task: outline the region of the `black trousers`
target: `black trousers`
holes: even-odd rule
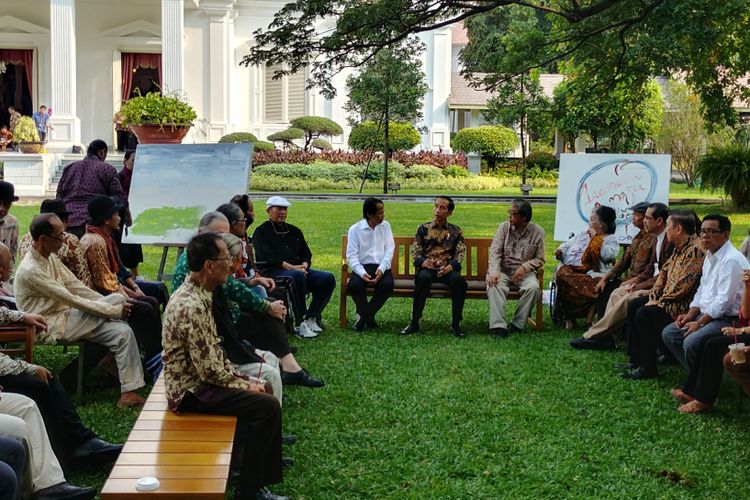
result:
[[[148,360],[162,351],[162,327],[159,301],[155,298],[147,295],[142,297],[137,298],[133,305],[130,316],[128,318],[128,323],[132,328],[145,359]]]
[[[675,320],[662,308],[656,305],[644,306],[634,312],[635,323],[630,330],[630,337],[633,341],[637,338],[637,347],[628,349],[634,354],[631,358],[630,362],[635,365],[644,368],[649,375],[658,375],[657,364],[658,353],[657,349],[662,346],[662,351],[666,351],[661,335],[662,330]],[[629,323],[631,320],[629,307]]]
[[[218,387],[213,387],[197,396],[187,391],[178,408],[178,412],[191,412],[238,416],[238,421],[235,433],[232,468],[240,471],[241,498],[254,499],[256,491],[267,485],[282,482],[282,413],[278,402],[273,395]]]
[[[384,272],[380,280],[374,286],[364,281],[359,275],[352,273],[347,288],[347,292],[352,298],[356,306],[357,312],[362,318],[369,319],[373,319],[377,313],[382,307],[393,292],[394,284],[392,273],[390,269]],[[379,264],[364,264],[365,271],[371,276],[375,276]],[[365,292],[368,286],[374,288],[374,294],[370,301],[368,302]]]
[[[704,342],[698,358],[692,366],[687,379],[683,387],[685,393],[695,398],[702,403],[712,405],[718,396],[719,391],[723,376],[723,359],[728,350],[728,346],[734,343],[734,336],[723,336],[709,338]],[[744,342],[747,346],[750,342],[750,334],[744,334],[737,337],[738,342]]]
[[[423,310],[433,282],[438,282],[449,286],[451,294],[452,308],[452,325],[458,325],[462,319],[462,315],[466,291],[468,286],[466,281],[457,271],[452,271],[440,277],[437,276],[437,271],[423,268],[418,271],[415,278],[415,291],[413,304],[412,323],[418,323],[422,316]]]
[[[628,355],[631,363],[635,363],[633,361],[636,357],[639,346],[636,317],[637,311],[647,303],[649,299],[648,296],[634,298],[628,305],[627,321],[626,324],[625,331],[628,343]]]
[[[57,377],[46,383],[32,375],[8,375],[0,377],[0,384],[4,391],[22,394],[35,401],[41,414],[55,454],[64,464],[71,456],[74,449],[91,439],[97,437],[95,433],[83,424],[75,407]]]
[[[249,312],[242,312],[236,326],[240,338],[249,342],[255,347],[263,350],[270,351],[280,359],[291,352],[289,341],[289,335],[287,334],[284,322],[267,314],[254,311]]]

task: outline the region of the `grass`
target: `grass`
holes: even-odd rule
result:
[[[708,415],[680,416],[668,390],[683,381],[682,371],[670,366],[657,381],[632,382],[621,379],[611,365],[624,360],[624,353],[574,351],[566,344],[573,334],[551,327],[545,311],[545,330],[540,334],[514,335],[498,343],[487,335],[487,302],[475,300],[466,302],[464,327],[470,335],[461,341],[448,335],[449,302],[436,299],[428,301],[420,334],[405,339],[394,334],[409,321],[411,302],[407,299],[391,299],[379,316],[380,330],[358,334],[338,328],[337,294],[325,311],[326,332],[314,341],[292,340],[301,349],[297,356],[301,364],[328,383],[324,389],[288,388],[284,396],[284,428],[300,437],[299,443],[284,450],[297,461],[273,491],[299,498],[623,498],[737,498],[748,492],[746,481],[750,466],[746,412],[738,413],[735,405],[736,385],[724,383],[716,411]],[[361,215],[360,203],[297,202],[290,211],[290,221],[302,227],[314,253],[313,266],[339,274],[341,236]],[[97,377],[79,407],[85,422],[107,439],[124,442],[138,412],[115,409],[116,389]],[[491,236],[508,206],[458,205],[452,219],[470,236]],[[386,215],[397,235],[412,235],[417,225],[430,218],[430,205],[422,203],[387,203]],[[551,260],[554,206],[537,206],[534,219],[547,230],[547,255]],[[101,487],[108,471],[102,468],[71,473],[71,481]],[[749,212],[727,212],[734,224],[733,241],[737,246],[750,226]],[[38,360],[58,370],[65,361],[59,348],[40,347]],[[160,252],[148,247],[143,272],[154,277]],[[13,207],[25,229],[36,207]],[[697,206],[700,215],[722,209],[718,206]],[[554,265],[550,260],[545,267],[549,278]],[[350,320],[355,310],[350,302]]]
[[[688,188],[685,183],[680,183],[672,182],[670,185],[670,199],[694,199],[703,198],[718,199],[723,197],[723,193],[710,190],[702,191],[698,188]],[[468,195],[507,196],[515,196],[520,194],[520,188],[509,186],[498,190],[465,191],[455,192],[455,194]],[[530,194],[534,196],[553,196],[557,194],[557,187],[534,187]],[[400,189],[397,194],[433,194],[435,190],[429,189]],[[352,194],[359,191],[353,189],[345,191],[315,190],[304,191],[311,193],[318,194],[333,193]],[[374,195],[382,194],[382,188],[366,188],[361,192]],[[531,184],[534,184],[532,179]]]

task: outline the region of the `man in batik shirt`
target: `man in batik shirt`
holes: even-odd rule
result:
[[[452,304],[452,325],[450,331],[455,337],[464,337],[465,334],[460,325],[468,282],[460,275],[461,265],[465,256],[466,249],[461,228],[447,222],[455,207],[453,200],[446,196],[440,196],[434,201],[433,220],[423,224],[417,230],[411,250],[416,271],[414,300],[411,323],[401,330],[401,335],[409,335],[419,331],[419,323],[432,283],[437,281],[450,287]]]

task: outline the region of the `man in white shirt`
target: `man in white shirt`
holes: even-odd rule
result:
[[[347,256],[348,264],[352,271],[347,287],[347,292],[352,298],[356,305],[358,317],[353,327],[355,331],[362,331],[366,328],[377,328],[375,316],[393,292],[394,283],[390,268],[395,246],[390,224],[384,220],[384,205],[381,199],[370,197],[363,202],[363,219],[351,226],[348,232]],[[368,304],[365,292],[367,287],[374,287],[374,295]]]
[[[688,373],[703,344],[708,338],[722,335],[721,329],[732,325],[737,320],[743,288],[742,271],[750,267],[746,258],[730,242],[731,223],[725,215],[707,215],[703,220],[700,231],[701,246],[707,252],[703,264],[700,284],[687,312],[678,316],[675,322],[664,328],[662,335],[665,344]]]
[[[15,288],[17,303],[22,311],[43,315],[47,322],[47,331],[37,332],[37,341],[48,344],[67,342],[88,341],[106,346],[115,356],[121,387],[121,395],[117,406],[137,406],[143,404],[144,399],[134,391],[144,386],[143,373],[138,345],[132,330],[125,320],[133,307],[121,294],[113,294],[105,297],[88,288],[61,262],[56,253],[63,244],[64,225],[56,214],[45,213],[35,217],[30,226],[33,244],[16,271]]]

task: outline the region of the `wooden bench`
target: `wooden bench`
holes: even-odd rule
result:
[[[486,282],[491,238],[465,238],[466,254],[461,273],[467,281],[468,287],[465,297],[475,299],[487,299]],[[394,282],[393,296],[400,297],[412,297],[415,289],[414,283],[415,275],[410,249],[413,242],[413,237],[395,237],[395,248],[391,266]],[[347,294],[346,287],[348,283],[350,272],[347,261],[346,252],[348,238],[345,234],[342,239],[341,257],[342,261],[341,274],[340,315],[340,325],[343,329],[347,323]],[[541,331],[543,323],[543,306],[542,302],[543,278],[543,269],[540,268],[537,273],[540,291],[536,304],[535,320],[530,316],[528,321],[537,331]],[[433,283],[429,297],[450,298],[450,291],[447,285],[437,283]],[[517,301],[521,294],[518,289],[511,288],[508,299]],[[367,295],[372,295],[374,289],[368,286],[366,290]]]
[[[227,487],[236,421],[236,417],[204,414],[186,414],[177,415],[168,409],[162,373],[155,384],[101,493],[101,499],[130,499],[149,494],[164,499],[178,498],[185,499],[224,499]],[[135,486],[137,479],[147,476],[156,477],[160,482],[159,489],[149,492],[136,491]]]
[[[0,352],[8,355],[14,357],[19,355],[23,355],[26,362],[33,363],[33,349],[35,342],[35,327],[21,323],[16,323],[0,326],[0,344],[17,343],[23,344],[23,346],[18,348],[12,347],[8,347],[0,348]]]

